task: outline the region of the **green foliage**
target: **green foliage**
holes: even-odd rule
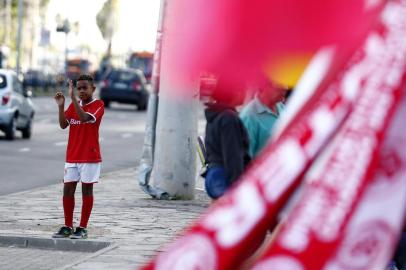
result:
[[[112,39],[118,28],[118,12],[119,0],[107,0],[104,4],[102,8],[98,13],[96,17],[96,22],[103,37],[108,43],[106,52],[106,56],[109,58],[111,55]]]
[[[11,32],[10,43],[11,44],[5,44],[10,47],[11,51],[15,51],[16,49],[16,38],[18,25],[18,0],[12,0],[11,3],[11,25],[7,26],[6,27],[10,27],[11,29],[10,34]],[[40,12],[43,13],[45,12],[50,0],[40,0]],[[29,9],[31,4],[29,0],[24,0],[24,6],[23,19],[24,21],[27,17],[27,9]],[[0,44],[3,43],[5,32],[5,27],[4,27],[0,27]],[[1,9],[4,9],[4,3],[5,2],[1,1]]]
[[[110,41],[114,35],[118,28],[118,22],[117,18],[118,16],[118,12],[119,0],[107,0],[104,4],[102,8],[98,13],[96,17],[96,21],[100,31],[103,37],[106,41]]]
[[[41,0],[40,3],[40,8],[42,9],[47,7],[49,3],[49,0]]]

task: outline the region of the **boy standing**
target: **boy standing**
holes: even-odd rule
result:
[[[93,184],[98,182],[101,168],[101,157],[99,143],[99,128],[104,111],[104,103],[100,100],[94,99],[93,96],[95,89],[93,78],[89,75],[80,75],[77,80],[77,89],[80,101],[76,99],[72,81],[69,81],[69,95],[72,101],[67,110],[64,110],[65,104],[65,97],[61,92],[57,92],[54,97],[59,109],[59,124],[62,129],[66,129],[70,125],[64,173],[63,205],[65,222],[65,226],[61,227],[59,231],[52,236],[55,238],[60,238],[69,237],[73,239],[83,239],[87,238],[87,225],[93,205]],[[73,215],[75,203],[74,195],[78,181],[82,181],[82,207],[80,225],[73,232]]]

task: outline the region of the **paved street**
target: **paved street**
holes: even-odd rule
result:
[[[185,226],[189,226],[210,205],[210,201],[204,192],[196,190],[196,199],[189,201],[170,201],[154,200],[140,190],[135,179],[135,168],[123,170],[102,175],[100,183],[95,186],[95,202],[89,224],[89,239],[84,241],[102,240],[114,242],[117,247],[102,254],[83,260],[83,253],[71,257],[71,252],[64,252],[66,259],[61,259],[61,252],[37,249],[9,247],[0,248],[0,252],[10,256],[0,256],[0,269],[58,269],[83,270],[104,269],[133,270],[147,262],[159,251],[163,250],[165,244],[170,242],[176,234],[180,233]],[[54,231],[63,223],[63,211],[60,199],[60,185],[56,184],[23,192],[0,196],[0,235],[26,237],[38,237],[49,239]],[[77,226],[80,215],[81,195],[79,191],[76,197],[77,205],[75,211],[74,222]],[[19,259],[24,256],[24,260]]]
[[[36,109],[33,137],[29,140],[23,140],[18,132],[16,141],[8,141],[4,139],[4,134],[0,132],[0,195],[26,190],[59,182],[62,178],[68,131],[60,129],[57,120],[57,106],[51,97],[38,97],[33,99]],[[106,109],[100,130],[101,147],[103,159],[102,173],[110,172],[135,166],[141,154],[146,115],[146,113],[136,111],[135,106],[116,104],[112,104],[112,109]]]
[[[203,190],[202,178],[197,179],[195,201],[161,201],[153,200],[139,189],[136,177],[136,166],[141,155],[146,113],[134,111],[136,107],[116,104],[112,104],[112,108],[106,110],[100,134],[104,164],[100,183],[95,186],[95,204],[89,224],[89,241],[108,241],[114,243],[114,248],[99,254],[89,255],[72,251],[45,250],[33,248],[22,248],[0,245],[0,269],[67,269],[76,270],[99,269],[135,269],[149,260],[169,242],[178,233],[210,205],[210,201]],[[52,98],[41,97],[33,99],[37,107],[33,138],[25,141],[19,137],[14,141],[7,141],[0,133],[0,235],[12,237],[37,237],[47,240],[63,223],[63,211],[60,199],[61,193],[60,180],[62,176],[67,135],[67,130],[61,130],[57,125],[56,108]],[[77,203],[74,222],[78,223],[81,201],[81,193],[77,192],[76,197]],[[200,134],[202,134],[205,122],[200,111],[198,125]]]

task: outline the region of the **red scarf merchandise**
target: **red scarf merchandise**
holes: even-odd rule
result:
[[[355,99],[355,93],[349,94],[350,89],[338,87],[344,83],[338,83],[322,92],[318,102],[312,100],[307,113],[302,115],[299,120],[294,119],[298,125],[290,125],[274,144],[270,145],[258,159],[255,164],[243,175],[239,185],[232,189],[220,199],[209,210],[188,232],[176,242],[165,249],[169,252],[158,255],[156,267],[152,264],[143,269],[235,269],[247,257],[247,248],[256,244],[261,237],[265,234],[273,220],[292,192],[300,182],[300,176],[308,166],[322,146],[339,126]],[[316,126],[322,121],[324,127]],[[190,268],[185,267],[190,263]]]
[[[326,142],[345,118],[355,99],[358,92],[371,99],[371,95],[364,95],[366,91],[374,92],[379,97],[385,97],[377,88],[385,86],[388,94],[399,93],[391,91],[399,87],[404,68],[403,48],[389,47],[405,35],[406,31],[388,22],[383,23],[387,23],[388,31],[381,27],[370,33],[363,49],[358,52],[346,69],[328,88],[315,92],[320,94],[320,99],[313,99],[305,106],[306,110],[296,117],[277,140],[265,150],[254,166],[252,166],[242,178],[241,183],[222,198],[180,238],[171,245],[153,262],[143,269],[236,269],[247,256],[247,250],[255,245],[268,228],[292,192],[300,182],[301,176]],[[385,100],[378,100],[381,106],[392,104],[393,100],[388,100],[387,95]],[[401,21],[401,15],[392,17],[395,22]],[[379,129],[379,136],[383,136],[383,130]],[[391,2],[388,6],[396,4],[400,2]],[[282,269],[303,269],[291,267]],[[377,151],[378,143],[372,150]],[[364,166],[370,165],[368,159]],[[362,193],[357,189],[357,196]],[[384,117],[387,122],[390,117]]]
[[[406,152],[402,146],[406,145],[406,134],[404,131],[404,120],[406,117],[406,100],[404,96],[402,101],[389,129],[379,153],[379,162],[375,168],[374,175],[363,196],[354,214],[345,230],[342,234],[344,236],[336,250],[335,256],[330,258],[323,269],[347,270],[354,269],[382,270],[388,263],[393,253],[399,238],[399,234],[402,230],[402,224],[405,220],[406,206]]]
[[[390,209],[398,219],[392,228],[389,222],[372,222],[362,231],[357,227],[351,231],[344,230],[350,220],[356,220],[355,209],[361,202],[362,194],[373,178],[379,158],[379,149],[391,120],[393,112],[399,107],[399,103],[406,90],[406,80],[401,87],[400,80],[406,75],[406,44],[402,38],[406,32],[406,1],[391,1],[382,14],[383,29],[366,42],[382,48],[374,53],[382,59],[372,79],[365,82],[362,95],[355,106],[354,110],[333,142],[323,153],[323,158],[314,164],[313,169],[307,176],[307,185],[295,207],[284,222],[273,242],[262,259],[258,261],[253,269],[337,269],[338,265],[345,269],[383,269],[388,262],[390,253],[403,222],[404,204]],[[398,195],[401,201],[405,194],[404,187],[394,191],[394,196]],[[337,251],[341,247],[338,260],[327,262]],[[402,160],[398,158],[398,173],[402,176]],[[386,235],[387,240],[378,244],[373,242]],[[341,246],[344,238],[349,235],[353,236]],[[385,211],[380,219],[385,221]],[[360,235],[353,235],[355,229]],[[360,241],[359,237],[369,237]],[[388,185],[397,185],[389,181]],[[354,250],[348,250],[349,244]],[[359,246],[353,245],[358,242]]]
[[[389,99],[394,103],[378,104],[364,101],[367,95],[363,95],[357,106],[338,135],[305,177],[305,186],[300,198],[286,220],[285,219],[268,249],[256,263],[252,269],[256,270],[271,269],[289,269],[293,270],[308,269],[344,270],[355,269],[384,269],[389,261],[401,230],[406,208],[406,155],[399,145],[406,141],[406,134],[403,130],[403,122],[406,116],[406,79],[402,87],[390,93],[397,97]],[[374,109],[388,113],[380,117],[368,117]],[[402,90],[403,98],[398,98],[399,90]],[[395,116],[391,118],[391,112],[396,108]],[[390,121],[390,129],[385,127]],[[385,142],[379,147],[381,139]],[[388,134],[382,136],[386,129]]]

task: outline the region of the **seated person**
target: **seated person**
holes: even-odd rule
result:
[[[242,173],[250,160],[248,153],[248,135],[235,107],[243,103],[245,90],[242,86],[235,83],[229,83],[219,80],[212,94],[212,101],[206,103],[205,116],[207,121],[206,128],[205,141],[208,163],[208,169],[205,175],[205,185],[207,193],[211,198],[216,199],[223,195],[226,190],[233,184]]]

